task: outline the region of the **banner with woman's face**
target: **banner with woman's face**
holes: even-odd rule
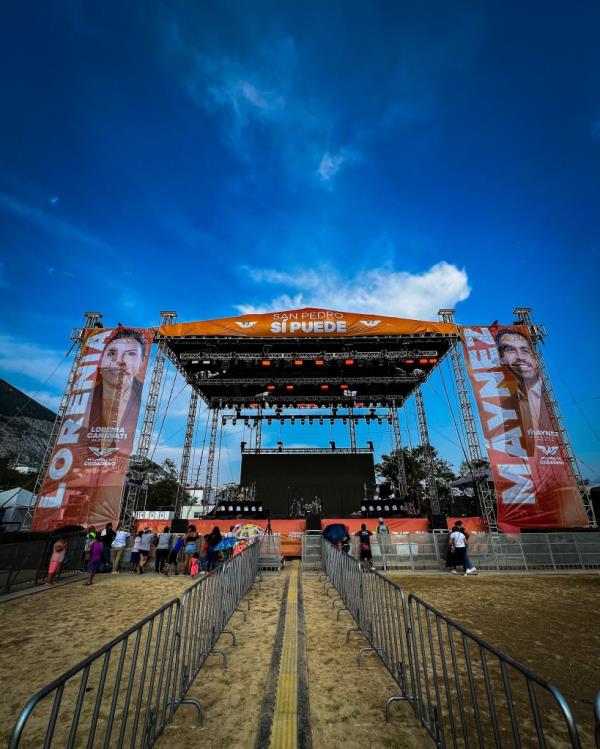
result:
[[[46,531],[66,525],[98,526],[118,521],[122,493],[129,460],[132,453],[139,414],[144,380],[155,330],[120,327],[112,329],[93,329],[88,332],[82,348],[82,354],[67,394],[68,398],[55,445],[36,507],[32,529]]]

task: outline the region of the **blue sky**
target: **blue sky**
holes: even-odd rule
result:
[[[1,292],[0,375],[48,404],[56,404],[66,375],[63,361],[70,331],[88,308],[103,311],[106,324],[155,325],[159,309],[176,309],[183,320],[312,304],[345,310],[434,319],[439,306],[456,306],[459,323],[510,321],[513,307],[528,304],[550,333],[544,350],[574,443],[588,477],[600,482],[600,355],[596,343],[600,216],[600,7],[596,2],[554,3],[231,2],[93,3],[63,0],[30,7],[14,2],[4,6],[0,37],[3,116],[0,122],[0,281]],[[455,464],[461,457],[438,377],[425,390],[434,445]],[[157,456],[179,456],[186,396],[183,391],[158,443]],[[240,432],[224,433],[223,480],[236,477]],[[327,442],[331,435],[306,429],[283,435],[287,443]],[[375,438],[380,450],[390,449],[386,431]]]

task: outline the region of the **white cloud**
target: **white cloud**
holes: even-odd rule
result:
[[[243,314],[264,312],[276,309],[291,309],[304,306],[325,307],[342,311],[351,311],[421,319],[437,319],[438,308],[452,307],[469,297],[470,288],[466,271],[446,262],[441,261],[422,273],[412,273],[381,267],[360,272],[352,276],[345,276],[335,269],[324,267],[317,271],[282,272],[271,269],[249,269],[250,278],[257,283],[277,285],[284,288],[283,292],[258,305],[238,305],[236,309]]]
[[[329,182],[332,178],[336,176],[344,164],[357,161],[359,157],[358,152],[348,149],[343,148],[338,152],[333,154],[327,151],[323,154],[316,171],[322,181]]]
[[[65,352],[49,349],[27,341],[19,341],[7,335],[0,335],[0,373],[9,380],[13,374],[24,375],[35,381],[56,387],[59,392],[63,390],[67,382],[70,362],[65,356]]]
[[[57,412],[61,401],[61,396],[55,393],[41,390],[39,391],[23,390],[29,397],[45,406],[53,411]]]

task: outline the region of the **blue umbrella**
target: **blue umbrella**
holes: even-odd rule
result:
[[[237,543],[238,539],[234,537],[228,537],[223,539],[214,547],[216,551],[217,550],[224,550],[232,548]]]
[[[346,526],[340,523],[327,525],[323,531],[323,536],[332,543],[338,543],[346,536],[347,532]]]

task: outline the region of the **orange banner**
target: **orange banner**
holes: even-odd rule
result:
[[[68,403],[38,501],[33,521],[33,530],[48,531],[66,525],[99,526],[118,521],[122,491],[138,420],[143,384],[155,329],[135,329],[122,326],[114,329],[91,329],[84,343],[82,355],[70,388]]]
[[[587,526],[587,519],[561,434],[539,371],[539,366],[526,328],[522,326],[466,327],[462,329],[468,371],[478,407],[496,489],[499,525],[506,533],[526,527],[550,527],[559,528]]]
[[[164,325],[160,327],[160,335],[169,337],[186,336],[220,336],[285,338],[290,337],[316,337],[329,336],[333,337],[423,334],[458,335],[458,326],[448,323],[418,321],[391,317],[360,314],[308,307],[302,309],[260,314],[255,314],[204,321]]]

